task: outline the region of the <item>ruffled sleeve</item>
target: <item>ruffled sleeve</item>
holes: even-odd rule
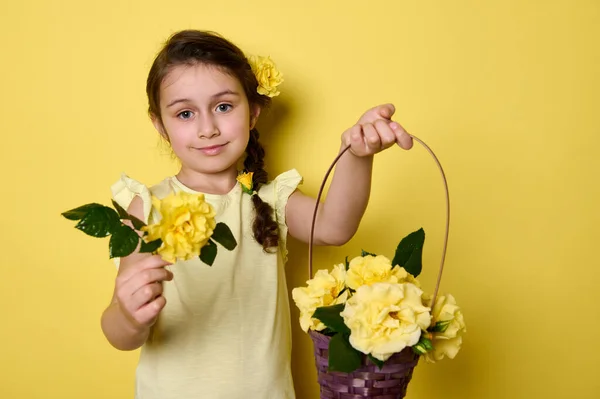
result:
[[[285,233],[287,236],[287,231],[286,218],[285,220],[287,202],[290,196],[298,187],[302,182],[302,177],[297,170],[293,169],[278,175],[274,180],[275,198],[275,205],[276,217],[279,224],[285,228]]]
[[[126,174],[122,174],[120,179],[111,186],[111,190],[113,198],[120,206],[127,210],[135,196],[140,196],[143,202],[143,208],[144,222],[148,224],[152,207],[152,203],[150,190],[143,184],[127,176]]]
[[[274,208],[276,220],[279,226],[280,248],[283,254],[284,260],[287,260],[287,240],[288,228],[286,222],[286,205],[291,194],[302,184],[303,178],[295,168],[282,173],[269,183],[260,189],[260,195],[263,200],[268,203]]]
[[[111,186],[111,191],[113,199],[123,208],[127,210],[135,196],[139,196],[143,202],[143,221],[147,224],[149,223],[152,207],[151,192],[145,185],[129,177],[125,174],[122,174],[120,179]],[[118,270],[120,264],[120,258],[113,258],[113,261]]]

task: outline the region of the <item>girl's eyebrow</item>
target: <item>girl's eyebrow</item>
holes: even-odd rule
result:
[[[186,102],[190,102],[191,100],[184,98],[180,99],[177,99],[169,103],[166,107],[167,108],[171,107],[179,103]]]
[[[211,96],[213,99],[224,96],[225,95],[231,95],[238,96],[239,98],[240,94],[238,92],[231,90],[227,89],[227,90],[222,91]],[[180,99],[176,99],[169,103],[165,108],[169,108],[179,103],[186,102],[191,102],[191,100],[186,98],[182,98]]]
[[[231,95],[240,96],[240,94],[238,92],[231,90],[228,89],[221,92],[217,93],[212,96],[213,99],[216,98],[226,95]]]

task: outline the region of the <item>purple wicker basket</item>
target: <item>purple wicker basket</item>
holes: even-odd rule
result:
[[[309,330],[309,334],[313,342],[315,361],[320,392],[320,399],[400,399],[405,397],[408,385],[412,378],[413,372],[419,361],[419,357],[410,346],[388,358],[380,370],[366,355],[362,355],[362,365],[354,371],[349,373],[329,371],[328,352],[330,337],[313,330]],[[449,229],[449,195],[447,181],[442,167],[432,150],[421,140],[411,134],[413,139],[425,147],[435,160],[442,175],[446,197],[446,228],[442,253],[442,258],[432,299],[433,304],[435,301],[441,280],[447,245]],[[318,193],[312,220],[309,244],[308,272],[309,278],[313,278],[313,253],[315,222],[321,197],[327,180],[334,166],[343,154],[351,147],[347,147],[339,153],[327,171]]]
[[[419,358],[410,347],[393,355],[387,360],[381,370],[365,356],[363,356],[362,366],[353,372],[347,373],[328,371],[328,350],[330,337],[311,330],[309,334],[313,342],[316,365],[321,399],[397,399],[404,398],[415,367],[418,362]]]

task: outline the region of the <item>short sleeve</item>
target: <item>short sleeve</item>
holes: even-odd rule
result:
[[[290,196],[298,187],[302,182],[302,177],[297,170],[293,169],[279,175],[274,179],[275,201],[275,205],[276,217],[279,224],[285,226],[287,228],[285,216],[286,212],[285,213],[287,203]]]
[[[148,224],[152,207],[151,192],[145,185],[129,177],[125,174],[122,174],[120,179],[111,186],[112,199],[117,203],[126,210],[127,210],[135,196],[139,196],[143,202],[144,223]],[[112,258],[117,268],[120,266],[120,258]]]
[[[120,179],[111,186],[112,197],[120,206],[127,210],[135,196],[140,196],[143,202],[144,223],[148,223],[152,206],[152,202],[150,190],[143,184],[129,177],[125,174],[122,174]]]
[[[296,169],[291,169],[277,176],[270,184],[272,191],[270,194],[273,196],[271,201],[274,207],[275,217],[279,227],[280,239],[280,247],[284,256],[285,261],[287,258],[287,240],[288,228],[286,222],[286,205],[291,194],[302,184],[303,178]]]

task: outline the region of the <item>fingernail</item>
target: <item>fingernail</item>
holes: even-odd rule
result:
[[[390,128],[394,130],[397,130],[399,128],[399,124],[395,122],[393,122],[390,124]]]

